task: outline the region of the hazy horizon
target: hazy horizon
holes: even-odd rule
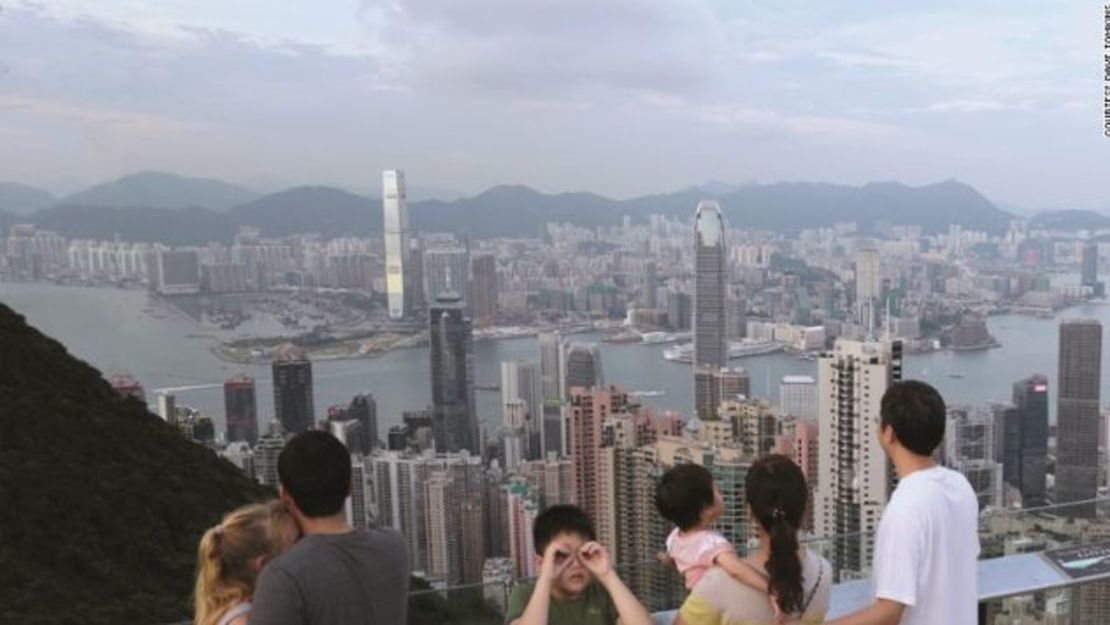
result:
[[[332,185],[362,193],[374,190],[381,168],[401,167],[426,195],[472,195],[497,184],[523,184],[544,192],[587,191],[618,199],[667,192],[716,180],[732,185],[800,181],[853,185],[890,180],[915,187],[956,178],[995,201],[1019,209],[1110,209],[1110,178],[1104,171],[1110,143],[1101,131],[1102,5],[1091,3],[936,3],[927,7],[861,2],[848,7],[814,3],[788,6],[702,1],[478,0],[463,7],[446,0],[289,2],[278,11],[259,0],[240,2],[165,0],[154,9],[126,1],[37,3],[17,0],[0,9],[0,142],[0,177],[62,195],[144,169],[221,180],[265,193],[306,183]]]

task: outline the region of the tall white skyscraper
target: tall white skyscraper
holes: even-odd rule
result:
[[[695,278],[693,321],[694,351],[693,367],[695,388],[695,408],[699,417],[707,417],[715,412],[718,401],[717,394],[712,392],[711,376],[727,364],[727,349],[725,333],[725,229],[719,204],[714,201],[701,201],[698,206],[694,224]]]
[[[408,316],[411,310],[412,293],[411,292],[409,258],[410,253],[409,226],[404,177],[404,173],[399,170],[384,170],[382,174],[383,188],[383,226],[386,257],[386,286],[390,319],[402,319]]]
[[[890,491],[891,475],[888,462],[878,440],[881,399],[892,382],[901,379],[901,344],[896,342],[838,339],[833,351],[822,354],[819,360],[818,375],[819,466],[815,502],[815,531],[818,536],[859,535],[875,532]],[[874,546],[869,540],[835,540],[832,556],[834,567],[845,578],[850,578],[870,567]]]

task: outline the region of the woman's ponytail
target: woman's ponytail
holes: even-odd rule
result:
[[[783,614],[799,614],[806,608],[803,586],[803,566],[799,554],[798,532],[804,516],[808,495],[805,477],[800,468],[790,459],[781,455],[768,455],[753,463],[745,482],[746,497],[752,516],[769,536],[769,554],[765,567],[769,579],[768,584],[770,594],[774,596]]]
[[[798,554],[799,546],[797,535],[798,528],[794,526],[787,520],[783,510],[778,507],[772,511],[772,522],[769,531],[770,538],[769,557],[765,565],[769,578],[768,584],[770,592],[776,599],[781,610],[788,615],[799,612],[803,609],[804,593],[802,582],[802,564]]]

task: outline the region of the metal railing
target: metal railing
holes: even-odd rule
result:
[[[983,607],[986,618],[1013,617],[1005,622],[1062,622],[1074,610],[1083,609],[1087,615],[1102,605],[1093,599],[1085,603],[1079,588],[1096,583],[1104,596],[1110,596],[1110,583],[1095,579],[1073,580],[1051,573],[1054,569],[1042,557],[1046,551],[1110,541],[1110,497],[1091,500],[1026,509],[987,510],[979,519],[982,564],[980,570]],[[503,624],[511,590],[520,580],[499,580],[448,587],[419,589],[410,593],[410,623],[417,625],[434,622],[488,624]],[[870,599],[870,553],[874,539],[873,533],[864,532],[833,536],[804,538],[803,543],[829,560],[837,570],[830,617],[863,606],[859,603]],[[655,559],[616,565],[619,576],[662,623],[668,621],[668,612],[676,609],[687,595],[679,575],[672,568]],[[847,553],[861,555],[852,563],[837,563],[836,558]],[[1026,584],[1012,582],[1012,576],[1034,581]],[[1110,623],[1110,609],[1104,622]],[[428,620],[430,616],[447,620]]]

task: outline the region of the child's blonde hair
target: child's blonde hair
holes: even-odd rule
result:
[[[215,625],[229,608],[252,597],[257,576],[255,561],[261,557],[267,560],[279,554],[284,546],[280,523],[291,518],[283,505],[277,500],[263,504],[252,504],[241,507],[227,514],[221,523],[207,530],[200,541],[195,590],[195,625]]]

